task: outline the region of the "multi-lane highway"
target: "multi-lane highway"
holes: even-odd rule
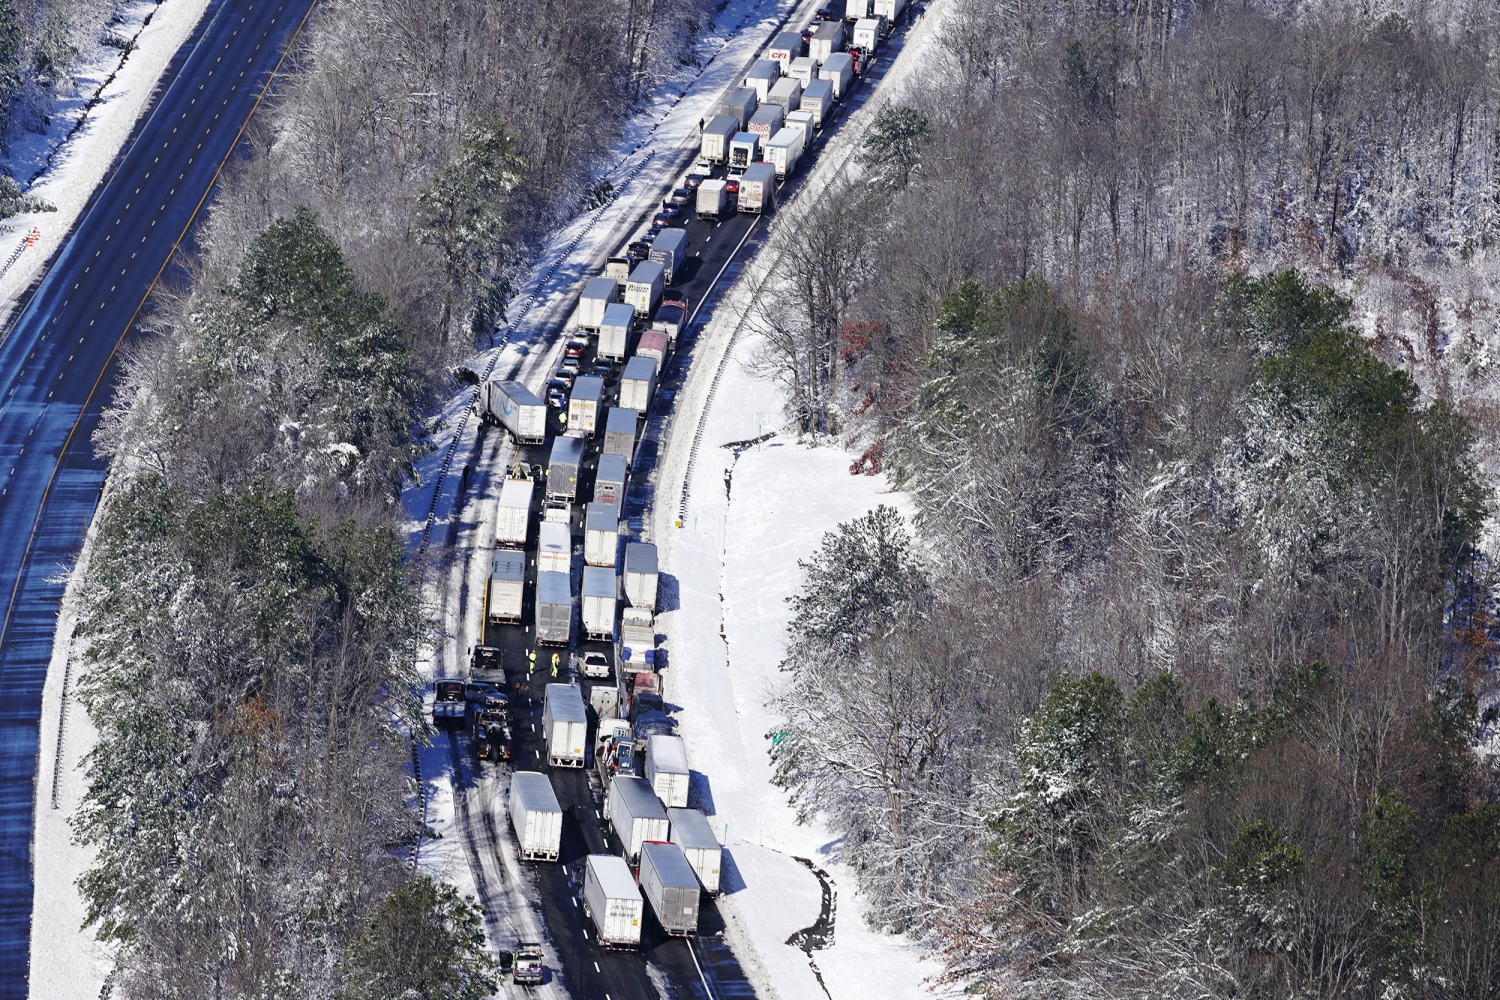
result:
[[[33,877],[31,858],[34,801],[46,801],[37,791],[38,716],[63,587],[63,573],[78,553],[105,479],[106,465],[95,457],[92,438],[102,409],[111,397],[119,349],[197,216],[314,0],[215,0],[169,70],[167,84],[0,342],[0,591],[6,602],[0,625],[0,1000],[27,997],[30,920],[34,893],[56,889]]]

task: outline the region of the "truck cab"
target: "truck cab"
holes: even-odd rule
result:
[[[454,680],[442,680],[437,682],[435,699],[432,711],[434,725],[461,725],[466,709],[466,682]]]
[[[481,645],[476,645],[473,649],[471,655],[471,671],[501,670],[503,666],[502,651],[496,647]]]

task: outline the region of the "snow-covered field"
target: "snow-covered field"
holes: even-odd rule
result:
[[[146,108],[157,83],[183,42],[187,40],[207,9],[207,0],[140,0],[122,6],[121,22],[110,29],[115,36],[135,41],[131,52],[97,42],[75,68],[76,91],[56,104],[46,132],[24,136],[14,143],[5,168],[33,195],[46,200],[58,210],[16,216],[0,225],[0,264],[35,226],[42,234],[0,278],[0,322],[6,318],[70,230]]]

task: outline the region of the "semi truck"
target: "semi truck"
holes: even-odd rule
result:
[[[546,404],[520,382],[493,380],[484,384],[479,396],[479,414],[482,420],[503,426],[520,444],[540,444],[546,439]]]
[[[539,531],[539,538],[537,556],[537,572],[549,572],[567,574],[571,571],[571,539],[569,527],[566,523],[554,522],[542,522]]]
[[[587,914],[594,925],[596,938],[600,946],[607,949],[626,949],[640,947],[644,900],[628,865],[623,859],[613,855],[589,855],[586,859],[583,895]]]
[[[844,24],[839,21],[829,21],[818,24],[808,42],[808,55],[822,65],[832,56],[844,49]]]
[[[870,16],[876,18],[884,17],[888,26],[892,27],[897,24],[905,9],[906,5],[905,0],[873,0],[871,5]]]
[[[829,81],[832,85],[832,93],[835,100],[840,100],[853,84],[853,59],[846,53],[834,53],[823,62],[819,74],[820,78]]]
[[[621,406],[632,408],[642,412],[648,411],[654,389],[657,370],[656,359],[637,355],[627,362],[620,381],[619,402]]]
[[[755,93],[758,103],[763,103],[775,82],[781,78],[782,72],[782,63],[769,60],[758,60],[743,80],[744,87],[752,89]]]
[[[546,477],[546,499],[551,500],[563,500],[571,502],[576,498],[578,480],[583,466],[585,443],[582,437],[564,435],[554,439],[548,462]]]
[[[508,548],[524,548],[528,540],[534,482],[525,463],[517,463],[510,471],[508,478],[503,482],[496,510],[496,546]]]
[[[623,456],[606,454],[599,457],[595,478],[593,501],[613,505],[618,512],[622,511],[628,474],[627,462]]]
[[[579,376],[575,381],[569,397],[567,427],[570,432],[592,436],[596,431],[604,394],[604,380],[597,376]]]
[[[555,861],[559,858],[562,823],[562,811],[548,777],[538,772],[518,771],[513,774],[509,798],[509,815],[518,843],[521,857],[526,860]]]
[[[642,846],[646,841],[666,841],[669,834],[669,826],[665,808],[645,780],[635,775],[616,775],[611,781],[606,800],[606,816],[621,846],[622,857],[633,866],[641,854]]]
[[[740,180],[737,211],[747,213],[760,214],[770,207],[775,189],[775,169],[773,165],[764,162],[753,164],[746,169]]]
[[[635,307],[628,303],[616,303],[607,307],[600,330],[596,355],[603,359],[617,361],[624,359],[627,355],[630,334],[634,324]]]
[[[804,145],[803,152],[804,156],[811,143],[817,123],[816,117],[813,113],[803,110],[798,110],[787,115],[785,128],[794,128],[802,131]]]
[[[758,136],[760,142],[762,146],[780,126],[784,118],[786,109],[781,104],[763,103],[752,117],[748,126],[748,131]]]
[[[603,454],[621,455],[629,466],[633,458],[638,415],[635,409],[616,406],[609,409],[602,448]]]
[[[742,170],[748,167],[758,159],[760,136],[752,132],[746,131],[737,134],[731,142],[730,153],[729,170]]]
[[[867,59],[874,54],[878,47],[881,39],[880,22],[877,18],[862,18],[855,22],[852,34],[852,46],[861,50]]]
[[[680,847],[673,843],[648,842],[642,845],[639,869],[639,883],[642,894],[664,932],[669,936],[690,937],[696,934],[700,899],[700,887],[698,879]]]
[[[739,130],[743,130],[758,103],[755,89],[748,87],[740,87],[729,92],[716,108],[715,115],[735,118]]]
[[[785,65],[802,56],[803,48],[803,40],[797,32],[787,31],[777,35],[766,51],[766,59]]]
[[[537,640],[538,644],[566,646],[570,644],[573,603],[570,577],[568,573],[548,572],[538,572],[537,577],[537,590],[535,611]]]
[[[659,376],[664,367],[667,354],[670,347],[670,338],[665,330],[651,329],[642,334],[636,352],[636,357],[651,359],[655,364]]]
[[[660,262],[648,260],[637,265],[626,285],[625,302],[633,307],[636,314],[649,317],[660,300],[665,284],[665,268]]]
[[[785,112],[797,111],[802,88],[802,84],[796,79],[789,77],[784,77],[771,88],[767,98],[767,105],[776,105],[782,107]]]
[[[517,624],[521,621],[525,578],[525,554],[522,550],[506,549],[496,549],[493,554],[492,570],[486,586],[486,617],[491,625]]]
[[[804,134],[800,128],[783,128],[775,134],[767,145],[767,161],[771,163],[778,179],[784,179],[794,172],[805,147]]]
[[[792,60],[787,71],[787,76],[797,81],[803,88],[817,78],[818,63],[809,56]]]
[[[585,638],[592,640],[613,642],[617,603],[617,579],[612,567],[586,566],[583,571],[582,592],[582,615]]]
[[[644,608],[632,607],[622,610],[619,637],[616,644],[616,663],[619,674],[622,679],[628,674],[655,671],[655,634],[653,613]]]
[[[722,848],[705,815],[697,809],[668,808],[671,841],[680,847],[704,890],[712,897],[720,893],[720,872],[722,864]]]
[[[685,808],[688,803],[690,776],[684,742],[680,736],[662,735],[653,735],[648,738],[645,765],[645,777],[660,800],[669,808]]]
[[[604,310],[608,305],[617,301],[619,289],[617,282],[611,277],[601,276],[589,280],[581,297],[578,312],[578,326],[584,330],[597,331],[603,319]]]
[[[659,263],[663,266],[663,277],[665,284],[671,284],[686,258],[686,247],[687,235],[685,230],[677,228],[668,228],[659,233],[653,242],[649,254],[649,260]]]
[[[802,95],[799,110],[813,115],[817,126],[821,127],[828,119],[831,114],[834,101],[833,82],[820,77],[807,84]]]
[[[729,115],[716,115],[705,125],[701,138],[700,154],[703,159],[711,163],[724,163],[728,158],[729,144],[742,125],[736,118]]]
[[[556,767],[584,767],[587,734],[587,714],[581,691],[577,686],[550,682],[544,690],[543,732],[549,765]]]
[[[605,567],[613,569],[616,563],[620,533],[619,511],[615,504],[592,502],[585,507],[584,530],[584,553],[586,565],[590,567]]]
[[[633,607],[644,608],[654,613],[658,588],[658,555],[656,545],[648,542],[628,542],[625,547],[622,578],[626,598]]]

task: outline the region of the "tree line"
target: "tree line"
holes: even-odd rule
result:
[[[251,149],[221,184],[185,284],[159,295],[96,440],[113,465],[82,593],[78,634],[87,662],[78,690],[100,734],[87,762],[88,794],[73,821],[77,839],[98,853],[79,884],[98,935],[119,947],[110,989],[118,997],[483,998],[498,987],[478,904],[411,869],[408,852],[420,830],[406,734],[426,734],[414,658],[432,630],[402,544],[400,497],[425,446],[422,415],[454,390],[451,363],[494,330],[516,270],[548,227],[571,215],[635,100],[688,56],[706,10],[677,0],[584,3],[573,8],[451,0],[419,7],[379,0],[322,6],[274,101],[253,126]]]
[[[805,814],[820,812],[837,833],[879,925],[928,939],[948,962],[947,983],[997,997],[1483,997],[1500,995],[1495,876],[1500,870],[1500,782],[1479,741],[1488,737],[1495,645],[1483,529],[1494,513],[1484,397],[1419,365],[1457,348],[1437,327],[1371,328],[1366,290],[1377,280],[1410,290],[1419,317],[1419,267],[1481,270],[1492,239],[1494,12],[1461,5],[1363,14],[1334,5],[1295,13],[1255,6],[962,3],[945,29],[946,69],[878,111],[847,198],[870,224],[852,264],[809,232],[786,235],[809,261],[787,285],[808,289],[762,359],[789,387],[793,422],[865,449],[856,469],[885,468],[916,502],[911,525],[885,508],[839,528],[803,567],[770,746],[776,777]]]

